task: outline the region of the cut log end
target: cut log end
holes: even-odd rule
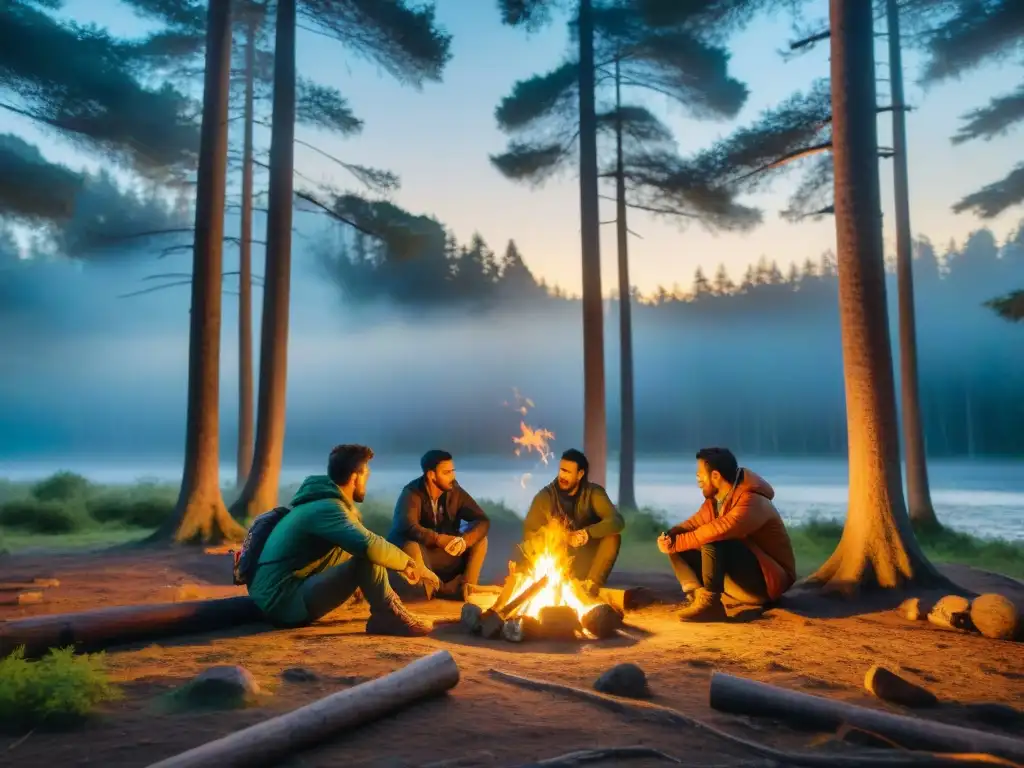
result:
[[[865,689],[880,699],[903,706],[913,708],[922,708],[935,706],[938,702],[937,697],[930,691],[881,666],[875,665],[870,668],[866,674],[864,683]]]

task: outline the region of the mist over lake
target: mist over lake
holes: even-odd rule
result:
[[[941,459],[930,462],[932,496],[938,517],[944,525],[979,536],[1024,541],[1024,474],[1013,460],[974,461]],[[817,517],[844,520],[847,506],[847,462],[832,458],[783,458],[739,456],[741,463],[764,476],[776,490],[775,502],[787,522],[798,523]],[[475,496],[502,501],[519,514],[524,514],[534,494],[555,476],[555,465],[510,456],[456,456],[459,483]],[[16,481],[38,480],[62,469],[76,472],[99,484],[128,484],[141,480],[178,483],[182,468],[172,460],[140,460],[127,457],[117,463],[78,455],[27,460],[0,460],[0,477]],[[671,520],[680,520],[694,513],[702,500],[695,482],[692,456],[638,457],[636,481],[638,504],[665,511]],[[369,496],[392,500],[404,485],[419,474],[418,455],[386,454],[373,459]],[[325,472],[325,457],[311,457],[284,465],[282,475],[283,497],[306,475]],[[609,461],[608,488],[614,500],[618,489],[618,465],[613,459]],[[224,488],[232,487],[236,469],[229,463],[221,463],[221,475]]]

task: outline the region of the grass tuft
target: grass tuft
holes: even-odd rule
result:
[[[30,661],[24,658],[24,648],[18,648],[12,654],[0,660],[0,728],[16,731],[41,725],[60,727],[71,725],[94,713],[100,704],[120,698],[122,692],[111,680],[106,670],[104,654],[75,655],[73,648],[55,649],[38,661]]]

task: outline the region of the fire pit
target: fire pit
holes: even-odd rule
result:
[[[555,520],[522,545],[526,566],[511,566],[503,588],[490,605],[470,601],[463,607],[461,623],[470,632],[488,639],[503,639],[512,642],[534,639],[557,640],[595,640],[614,636],[623,624],[627,590],[600,590],[596,596],[588,592],[582,583],[573,577],[567,530]]]

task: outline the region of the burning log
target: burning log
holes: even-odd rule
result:
[[[576,638],[577,632],[581,632],[583,628],[575,609],[569,606],[558,605],[556,606],[548,606],[541,609],[539,615],[539,624],[540,636],[545,639],[556,640],[571,640]]]
[[[344,730],[357,727],[380,718],[414,702],[446,692],[459,682],[459,668],[449,651],[438,651],[386,676],[344,690],[288,713],[265,721],[154,764],[149,768],[223,768],[261,764],[278,763],[294,754],[297,750],[323,740]]]
[[[1019,762],[1024,761],[1024,741],[999,735],[922,719],[872,709],[773,686],[765,683],[716,672],[711,675],[710,705],[717,710],[734,714],[786,719],[831,731],[843,724],[871,732],[911,749],[925,749],[943,752],[984,753]]]
[[[515,614],[516,610],[527,603],[547,586],[548,578],[546,575],[539,578],[503,607],[499,611],[503,618],[512,618]]]
[[[582,627],[597,638],[602,639],[614,636],[618,629],[622,627],[624,615],[611,605],[603,603],[592,608],[583,616],[581,621]]]
[[[79,650],[96,650],[113,644],[199,632],[209,632],[262,620],[262,612],[248,596],[188,602],[119,606],[72,613],[47,615],[0,623],[0,659],[24,645],[26,657],[43,656],[50,648],[74,646]]]

